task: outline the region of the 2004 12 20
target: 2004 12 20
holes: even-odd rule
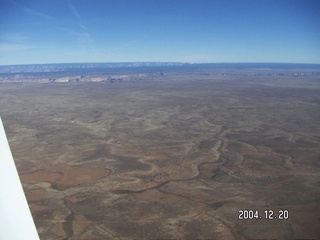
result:
[[[240,209],[238,212],[238,220],[246,220],[259,219],[272,220],[276,219],[283,220],[287,220],[289,217],[289,211],[280,209],[281,210],[276,211],[269,209],[263,211],[264,214],[259,214],[259,210],[254,210],[250,209],[250,210],[245,209],[245,210]]]

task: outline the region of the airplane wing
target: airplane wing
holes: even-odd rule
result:
[[[31,213],[24,193],[16,167],[14,162],[6,136],[1,119],[0,117],[0,240],[38,240],[39,238]]]

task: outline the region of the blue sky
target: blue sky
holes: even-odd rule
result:
[[[15,64],[78,62],[129,62],[133,61],[146,62],[150,61],[207,62],[280,62],[305,63],[320,63],[320,1],[304,0],[300,1],[290,0],[285,1],[277,0],[238,0],[234,1],[196,0],[0,0],[0,65]]]

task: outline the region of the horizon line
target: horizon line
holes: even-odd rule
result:
[[[248,61],[240,62],[194,62],[172,61],[117,61],[115,62],[109,61],[105,62],[64,62],[42,63],[32,63],[4,64],[0,64],[0,67],[18,66],[22,66],[43,65],[49,65],[70,64],[133,64],[137,63],[142,64],[172,64],[191,65],[195,65],[214,64],[266,64],[275,64],[302,65],[319,65],[320,67],[320,63],[314,63],[292,62],[246,62]]]

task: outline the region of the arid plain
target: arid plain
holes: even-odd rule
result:
[[[148,75],[137,81],[110,82],[44,83],[0,84],[0,112],[22,183],[41,239],[271,239],[320,238],[320,74],[313,75],[273,74],[273,70],[254,70],[272,74],[253,74],[228,70],[229,74],[215,74],[211,71],[174,74],[164,74],[148,79]],[[259,218],[239,220],[239,209],[259,211]],[[275,217],[279,217],[279,210],[288,210],[288,219],[265,220],[265,210],[272,210]]]

